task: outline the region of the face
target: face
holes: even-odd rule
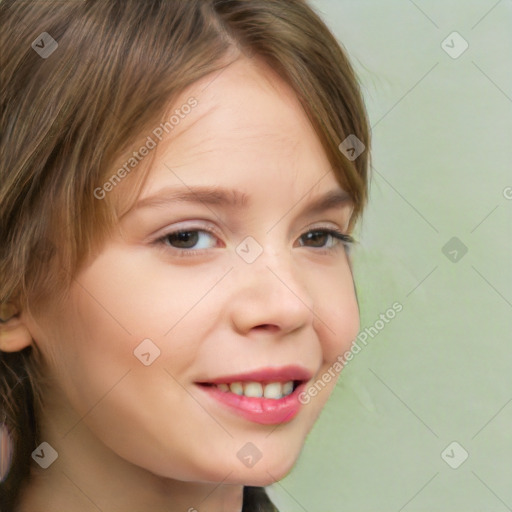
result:
[[[349,348],[359,329],[358,311],[349,261],[341,235],[347,231],[352,206],[335,178],[321,144],[293,92],[265,66],[254,59],[234,62],[212,81],[212,76],[191,86],[176,103],[180,106],[194,95],[198,105],[159,143],[137,204],[121,216],[114,234],[78,273],[64,303],[49,305],[43,315],[32,318],[34,337],[47,362],[49,373],[57,384],[60,403],[114,454],[155,474],[178,480],[266,485],[284,476],[295,463],[305,440],[335,384],[334,378],[305,406],[297,400],[300,392],[327,372],[337,357]],[[73,419],[58,428],[73,435]],[[121,195],[130,185],[129,178],[114,192]]]

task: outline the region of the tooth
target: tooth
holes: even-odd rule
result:
[[[265,398],[274,399],[278,399],[282,398],[283,394],[283,387],[281,383],[277,382],[273,383],[271,383],[267,384],[264,388],[264,396]]]
[[[244,384],[244,392],[245,396],[250,397],[257,397],[259,398],[263,396],[263,388],[261,383],[255,382],[248,382]]]
[[[259,382],[234,382],[230,384],[223,383],[217,384],[217,388],[222,392],[226,392],[230,391],[236,395],[259,398],[263,397],[269,399],[280,399],[291,394],[293,392],[294,384],[293,380],[284,383],[278,382],[272,382],[267,384],[263,384]]]
[[[233,382],[235,383],[231,383],[229,387],[230,387],[231,392],[232,392],[238,395],[242,395],[244,394],[244,390],[241,382]]]
[[[282,389],[283,396],[286,396],[292,393],[293,391],[293,381],[289,381],[285,383],[284,382]]]

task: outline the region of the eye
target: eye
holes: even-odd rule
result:
[[[204,230],[194,229],[184,229],[169,233],[158,239],[157,242],[164,244],[178,250],[190,251],[193,250],[202,250],[216,247],[218,243],[218,239],[214,234]]]
[[[348,245],[354,242],[354,239],[350,236],[333,229],[313,229],[302,235],[299,239],[299,246],[325,249],[330,249],[340,245],[338,244]]]

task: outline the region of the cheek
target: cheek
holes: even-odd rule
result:
[[[149,264],[141,252],[134,251],[128,254],[114,245],[98,257],[94,262],[78,275],[65,303],[53,317],[53,328],[42,345],[44,355],[57,379],[61,389],[65,389],[67,396],[73,407],[80,415],[85,414],[129,370],[145,368],[140,358],[149,351],[151,360],[158,354],[148,371],[172,360],[172,371],[180,374],[193,365],[203,329],[204,322],[198,321],[195,306],[219,277],[210,271],[207,275],[191,274],[180,269],[171,273],[162,264]],[[169,358],[170,349],[175,357]]]
[[[99,256],[83,275],[78,278],[82,288],[77,288],[81,308],[87,315],[92,311],[102,323],[114,323],[123,335],[129,334],[134,341],[147,338],[158,339],[183,328],[183,322],[226,272],[230,267],[212,268],[206,266],[199,268],[171,265],[162,258],[158,258],[146,248],[133,248],[127,251],[126,247],[112,245],[109,249]]]
[[[354,287],[350,270],[347,270],[329,281],[328,285],[320,287],[317,291],[319,298],[315,321],[322,345],[324,361],[332,362],[340,355],[349,350],[352,343],[356,338],[360,327],[359,310]]]

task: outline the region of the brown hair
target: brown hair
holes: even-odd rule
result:
[[[164,107],[195,81],[227,66],[230,57],[242,54],[264,58],[295,91],[314,127],[342,187],[353,197],[354,209],[349,228],[352,229],[367,201],[369,131],[365,109],[353,70],[340,45],[305,0],[109,0],[31,1],[2,0],[0,6],[1,119],[0,124],[0,276],[0,303],[13,302],[20,308],[34,308],[43,298],[64,291],[81,264],[117,221],[113,198],[99,201],[92,192],[106,180],[114,164],[143,133],[160,121]],[[6,479],[0,483],[2,509],[13,507],[23,482],[29,478],[30,453],[37,445],[37,420],[39,354],[36,345],[17,353],[0,353],[0,415],[10,432],[14,448],[13,462]],[[245,488],[243,510],[266,511],[275,510],[262,488]],[[355,160],[346,158],[337,145],[352,133],[368,148]],[[58,44],[58,48],[46,58],[35,44],[46,31]],[[46,52],[52,49],[50,40],[46,39]]]

